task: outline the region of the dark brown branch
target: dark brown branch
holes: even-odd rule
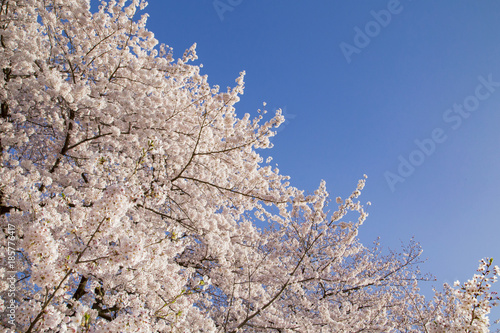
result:
[[[86,292],[85,289],[88,279],[87,277],[82,276],[82,278],[81,278],[77,289],[73,295],[72,298],[78,301]]]
[[[107,136],[113,134],[111,133],[103,133],[105,134],[100,134],[90,138],[85,139],[79,142],[68,147],[67,146],[67,150],[70,150],[74,148],[83,143],[100,138],[101,137]]]
[[[211,186],[223,191],[227,191],[230,192],[244,196],[257,199],[266,202],[281,203],[285,203],[288,201],[274,201],[266,199],[259,197],[259,196],[241,192],[233,189],[223,187],[209,182],[190,177],[183,176],[182,179],[191,180]]]

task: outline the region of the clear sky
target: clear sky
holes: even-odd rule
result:
[[[370,215],[360,231],[361,240],[368,245],[379,235],[383,245],[396,249],[414,236],[424,249],[423,257],[429,260],[420,268],[438,277],[433,285],[440,287],[443,282],[464,281],[473,276],[480,258],[492,255],[500,266],[500,192],[500,2],[491,0],[478,1],[382,0],[345,1],[239,0],[150,0],[146,10],[150,15],[148,26],[159,41],[174,47],[174,58],[181,57],[185,49],[196,43],[199,60],[212,85],[233,86],[239,71],[246,70],[245,93],[236,108],[240,116],[247,112],[253,115],[266,101],[268,110],[283,109],[287,120],[273,140],[275,146],[270,152],[282,173],[291,176],[292,185],[312,192],[323,178],[332,196],[348,196],[365,173],[369,176],[361,200],[373,202],[368,211]],[[491,319],[500,317],[497,309]],[[427,293],[431,285],[422,288]]]

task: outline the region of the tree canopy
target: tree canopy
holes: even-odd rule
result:
[[[359,242],[358,231],[367,215],[359,198],[367,177],[362,178],[351,195],[330,202],[324,181],[311,195],[294,187],[258,150],[272,148],[270,139],[284,119],[280,111],[268,116],[264,106],[256,118],[236,115],[235,106],[244,90],[244,72],[237,78],[235,86],[224,90],[210,84],[193,61],[197,59],[195,45],[176,61],[170,48],[159,43],[146,28],[146,14],[139,13],[147,4],[143,1],[103,1],[97,10],[91,10],[89,0],[1,0],[0,11],[0,51],[1,85],[0,150],[1,158],[0,181],[1,246],[5,264],[0,270],[0,307],[4,314],[0,323],[5,332],[453,332],[489,332],[488,312],[498,298],[489,288],[500,271],[489,258],[481,261],[477,275],[463,285],[447,286],[429,302],[419,293],[418,282],[429,278],[419,272],[421,248],[413,240],[399,252],[382,251],[378,241],[368,248]],[[255,221],[262,221],[266,228],[258,228]]]

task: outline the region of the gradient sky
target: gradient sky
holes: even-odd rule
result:
[[[150,0],[148,27],[160,42],[173,46],[175,59],[181,57],[185,49],[196,43],[199,60],[212,85],[233,86],[240,71],[246,70],[245,93],[235,108],[240,116],[247,112],[254,115],[265,101],[269,112],[282,107],[287,120],[273,140],[274,147],[270,152],[282,173],[291,176],[292,185],[312,192],[323,178],[332,197],[349,195],[365,173],[369,178],[360,200],[373,202],[368,211],[370,215],[360,231],[361,240],[368,245],[378,236],[386,247],[397,249],[414,236],[424,249],[423,257],[429,260],[420,268],[437,276],[437,281],[423,286],[426,295],[433,284],[439,288],[443,282],[464,281],[473,276],[480,258],[491,256],[500,265],[499,189],[500,185],[500,2],[490,0],[478,1],[383,0],[343,1],[186,0],[180,1]],[[400,166],[402,159],[409,161],[410,157],[417,166],[412,171]],[[427,142],[427,156],[414,141]],[[500,318],[500,311],[496,310],[491,319]],[[387,180],[388,172],[392,177],[392,187]],[[433,131],[438,142],[432,146]],[[377,14],[381,23],[375,23]]]

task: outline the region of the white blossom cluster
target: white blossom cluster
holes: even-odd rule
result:
[[[197,59],[194,45],[175,61],[170,48],[159,43],[145,27],[147,15],[138,16],[147,4],[141,0],[103,1],[94,13],[88,0],[6,0],[0,2],[0,104],[0,233],[2,252],[7,245],[8,225],[16,226],[17,247],[16,318],[15,327],[2,316],[0,327],[6,332],[454,332],[488,332],[488,312],[495,298],[489,288],[499,270],[488,260],[483,261],[481,272],[459,290],[448,286],[429,303],[419,293],[417,281],[427,279],[417,270],[421,251],[414,241],[399,253],[382,251],[378,243],[366,248],[358,240],[358,231],[368,215],[358,200],[367,178],[360,180],[354,192],[344,199],[337,197],[335,211],[328,212],[329,197],[324,181],[312,195],[291,186],[287,177],[261,158],[257,150],[269,148],[276,128],[285,121],[280,111],[267,120],[265,109],[254,119],[248,114],[238,117],[234,107],[244,89],[244,71],[236,80],[236,86],[224,91],[209,84],[193,61]],[[0,281],[0,310],[6,310],[9,285]],[[254,226],[257,219],[268,224],[264,231]]]

